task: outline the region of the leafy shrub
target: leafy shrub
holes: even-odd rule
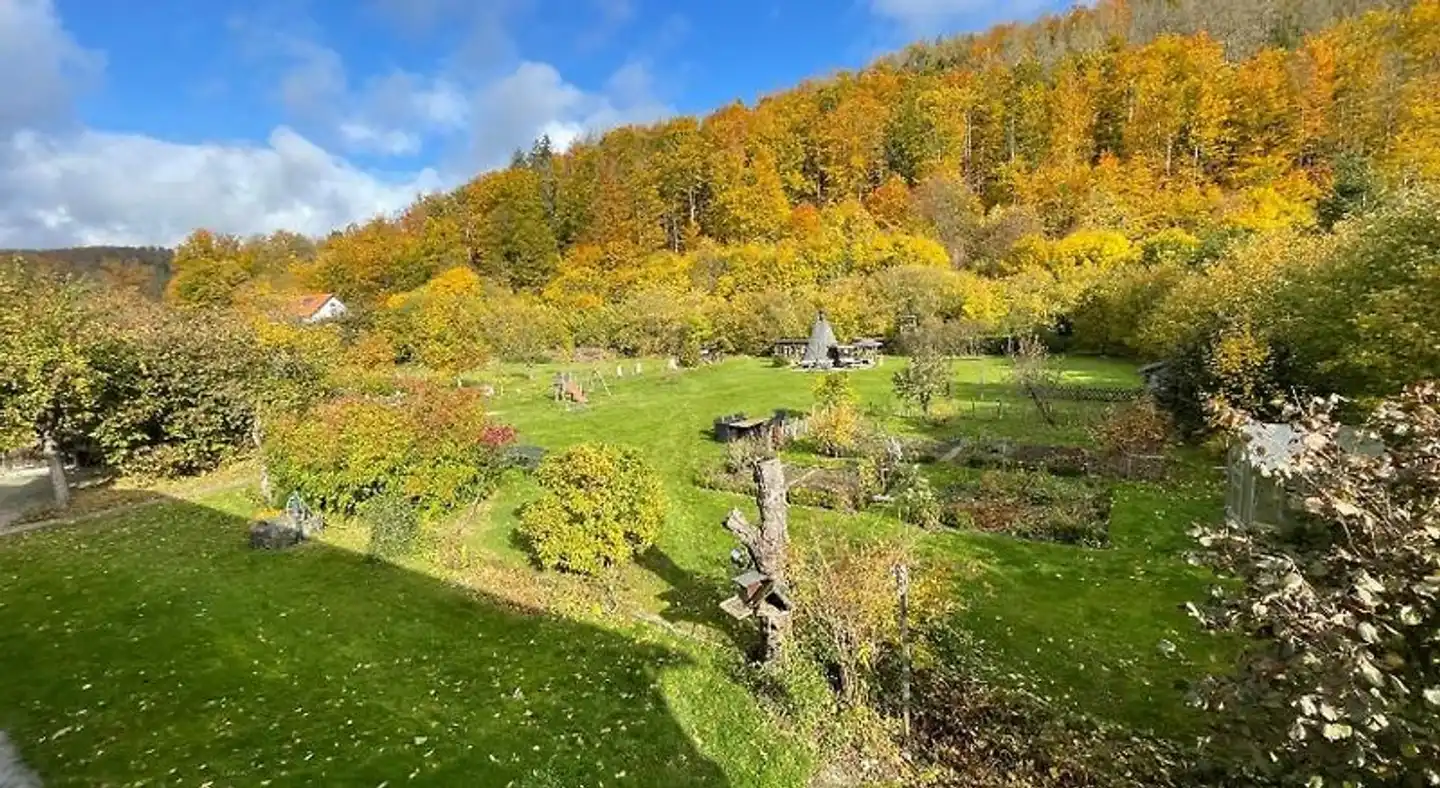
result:
[[[907,523],[928,529],[938,528],[941,524],[941,505],[927,477],[916,468],[911,466],[903,483],[902,491],[898,499],[898,509],[901,519]]]
[[[916,569],[911,574],[910,611],[912,625],[919,627],[944,615],[952,606],[939,570],[921,571],[910,543],[893,539],[866,540],[856,545],[838,540],[813,540],[792,551],[788,573],[799,610],[805,614],[796,618],[796,634],[799,647],[835,677],[835,688],[843,707],[872,701],[871,693],[881,678],[879,670],[883,659],[899,645],[895,567],[902,565]]]
[[[812,392],[817,408],[828,408],[843,404],[855,405],[858,400],[848,373],[839,372],[823,374],[812,386]]]
[[[220,318],[210,321],[197,316],[140,308],[128,315],[123,324],[112,329],[119,338],[116,349],[94,362],[103,370],[107,390],[102,418],[90,432],[108,464],[131,474],[170,475],[198,473],[215,467],[247,440],[254,415],[252,381],[262,365],[253,340],[240,327]]]
[[[725,465],[727,470],[732,473],[739,473],[748,472],[756,462],[775,456],[775,451],[768,437],[762,436],[752,436],[726,444],[726,456]]]
[[[520,532],[542,566],[593,575],[648,548],[658,536],[668,506],[659,474],[636,451],[600,444],[581,444],[543,459],[536,476],[545,493],[522,510]]]
[[[714,334],[707,322],[699,316],[691,316],[686,322],[680,333],[680,339],[676,354],[677,361],[681,366],[689,368],[701,365],[703,346]]]
[[[389,493],[366,501],[360,506],[358,513],[361,520],[367,524],[370,530],[368,552],[371,559],[392,561],[411,555],[420,531],[419,513],[411,501],[399,494]]]
[[[857,465],[861,488],[866,497],[888,494],[893,488],[897,471],[904,457],[904,445],[900,439],[877,430],[876,431],[864,430],[861,435],[856,450],[861,457]]]
[[[1436,633],[1440,631],[1440,553],[1435,549],[1440,528],[1440,385],[1424,382],[1381,404],[1359,436],[1372,450],[1360,450],[1343,434],[1334,414],[1339,398],[1294,409],[1289,416],[1299,438],[1295,455],[1277,458],[1277,475],[1303,498],[1304,512],[1286,528],[1236,521],[1196,529],[1202,560],[1232,582],[1220,587],[1204,607],[1190,609],[1205,625],[1241,634],[1247,646],[1237,670],[1215,677],[1202,694],[1208,708],[1220,714],[1229,742],[1254,752],[1256,762],[1272,765],[1279,776],[1314,785],[1434,785],[1440,755],[1440,662],[1435,659]],[[1224,418],[1236,429],[1251,423],[1249,414],[1228,412]]]
[[[1163,451],[1169,440],[1174,428],[1171,416],[1159,407],[1153,399],[1148,396],[1111,408],[1103,421],[1091,428],[1091,436],[1104,453],[1111,456],[1122,456],[1136,454],[1157,454]]]
[[[503,449],[514,440],[514,429],[488,420],[476,391],[412,382],[402,396],[386,401],[349,397],[320,405],[306,414],[282,419],[268,434],[264,452],[277,491],[298,490],[306,500],[328,511],[351,514],[368,499],[387,494],[402,495],[430,514],[468,503],[491,492],[503,467]]]
[[[1063,479],[1042,471],[1004,472],[991,470],[980,473],[978,488],[981,497],[996,499],[1014,499],[1037,505],[1047,505],[1066,502],[1089,493],[1088,486],[1081,482]]]
[[[359,396],[378,397],[389,397],[401,394],[404,390],[397,379],[393,368],[349,365],[331,370],[326,381],[330,388],[339,393]]]
[[[895,394],[902,400],[919,406],[925,416],[929,416],[933,399],[943,395],[949,382],[950,374],[950,363],[945,357],[927,347],[922,349],[913,356],[906,367],[893,374],[892,383]]]
[[[857,486],[862,502],[884,494],[886,490],[886,481],[884,472],[880,463],[870,456],[863,456],[856,462]]]
[[[788,493],[788,500],[795,505],[829,509],[841,511],[855,511],[858,507],[859,489],[851,490],[834,489],[825,487],[792,487]]]
[[[817,407],[810,417],[807,436],[819,453],[830,456],[848,456],[856,453],[864,432],[864,424],[860,412],[853,402],[841,400],[831,405]]]
[[[375,331],[362,331],[346,352],[346,359],[349,365],[365,368],[378,367],[387,367],[393,365],[397,356],[396,348],[387,336]]]

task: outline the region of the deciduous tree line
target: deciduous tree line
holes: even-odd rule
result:
[[[893,333],[900,315],[933,321],[965,336],[1056,330],[1081,348],[1153,357],[1190,353],[1215,377],[1284,364],[1287,352],[1314,361],[1382,330],[1374,318],[1334,332],[1273,323],[1271,311],[1316,307],[1324,286],[1291,292],[1293,260],[1308,256],[1314,277],[1356,265],[1337,261],[1390,230],[1374,223],[1420,221],[1429,199],[1404,193],[1440,175],[1440,1],[1423,0],[1401,9],[1381,8],[1350,17],[1324,3],[1275,4],[1262,44],[1243,44],[1238,33],[1173,35],[1206,14],[1182,3],[1165,23],[1144,21],[1154,8],[1109,1],[1062,18],[947,43],[708,115],[618,129],[557,152],[544,138],[507,169],[482,175],[452,192],[427,196],[402,213],[346,228],[315,244],[290,234],[244,240],[199,231],[177,250],[169,293],[172,301],[271,310],[300,288],[336,292],[356,310],[375,354],[446,368],[470,366],[492,356],[525,360],[577,345],[602,345],[627,353],[671,353],[709,343],[741,352],[760,352],[778,335],[802,335],[815,307],[824,308],[842,335]],[[1344,279],[1339,315],[1362,302],[1396,313],[1397,300],[1422,297],[1414,246],[1390,244],[1382,273]],[[1416,374],[1429,325],[1400,324],[1409,340],[1329,379],[1369,392]],[[1246,287],[1263,292],[1262,307],[1230,308]],[[1346,229],[1338,221],[1384,209]],[[1296,382],[1272,375],[1270,386]]]

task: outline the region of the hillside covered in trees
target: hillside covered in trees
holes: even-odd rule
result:
[[[1397,6],[1324,0],[1213,4],[1104,1],[1062,16],[912,48],[861,71],[807,83],[749,106],[736,103],[708,115],[616,129],[560,152],[543,139],[504,170],[484,174],[452,192],[427,196],[402,213],[346,228],[315,244],[289,234],[247,241],[198,232],[178,248],[168,294],[174,301],[262,309],[299,289],[338,292],[355,310],[371,349],[441,367],[448,358],[530,358],[575,345],[602,345],[621,352],[677,354],[703,345],[760,353],[775,336],[801,334],[817,306],[826,310],[842,335],[894,334],[898,317],[914,315],[943,342],[1039,331],[1074,349],[1150,358],[1191,358],[1201,386],[1253,400],[1278,387],[1332,388],[1379,395],[1440,368],[1435,308],[1437,201],[1427,187],[1440,172],[1440,0]]]
[[[0,250],[0,259],[18,258],[37,268],[60,274],[73,274],[90,278],[119,289],[133,289],[153,298],[159,298],[170,275],[170,265],[174,251],[161,247],[137,247],[91,246],[37,250]]]

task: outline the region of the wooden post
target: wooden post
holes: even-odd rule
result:
[[[746,549],[756,570],[770,577],[777,586],[784,588],[788,549],[788,511],[787,488],[782,461],[772,457],[755,464],[754,474],[757,485],[757,502],[760,513],[760,528],[752,527],[738,509],[732,509],[724,522],[724,527],[734,535]],[[761,622],[763,639],[762,660],[768,663],[778,658],[788,637],[791,617],[790,611],[780,609],[766,601],[761,601],[756,612]]]
[[[252,423],[251,437],[257,453],[257,460],[259,464],[259,484],[261,496],[267,507],[273,504],[272,486],[267,464],[263,450],[263,433],[258,412],[257,412]]]
[[[901,563],[894,568],[897,585],[898,609],[898,623],[902,657],[901,674],[901,701],[904,737],[908,741],[911,734],[911,662],[908,627],[908,608],[909,572],[908,565]]]
[[[61,457],[52,433],[47,432],[44,436],[42,443],[42,450],[47,462],[54,495],[55,504],[57,508],[64,509],[70,505],[70,492]]]
[[[1053,428],[1058,426],[1048,402],[1041,395],[1038,387],[1031,383],[1027,382],[1022,387],[1024,391],[1031,399],[1047,425]]]

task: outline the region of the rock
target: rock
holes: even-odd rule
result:
[[[504,454],[504,460],[511,466],[527,471],[536,470],[547,452],[543,447],[522,444],[510,447]]]
[[[42,783],[37,775],[24,764],[17,750],[4,731],[0,731],[0,788],[41,788]]]
[[[302,539],[310,539],[316,536],[323,531],[324,524],[323,519],[319,514],[311,514],[298,520],[298,525]]]
[[[255,521],[250,527],[250,545],[252,549],[284,549],[294,546],[305,539],[306,535],[302,528],[287,518],[282,517]]]

